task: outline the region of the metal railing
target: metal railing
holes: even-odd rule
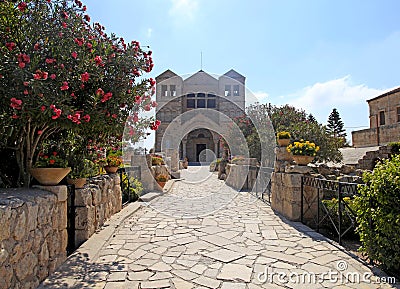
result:
[[[67,232],[68,236],[67,251],[67,255],[68,255],[72,254],[75,250],[76,249],[75,242],[75,220],[76,216],[75,195],[75,185],[71,184],[73,185],[67,185],[67,217]]]
[[[272,173],[275,169],[271,167],[258,167],[257,178],[253,187],[252,193],[253,192],[254,192],[256,197],[270,204],[271,200],[271,177]]]
[[[307,214],[313,218],[307,218],[312,222],[307,222],[307,225],[314,226],[318,233],[322,227],[332,229],[337,236],[339,245],[340,243],[341,245],[343,236],[356,228],[356,214],[352,207],[352,200],[358,193],[358,188],[360,184],[327,180],[304,176],[301,178],[301,222],[305,224],[305,217]],[[307,189],[309,193],[307,195],[306,191]]]

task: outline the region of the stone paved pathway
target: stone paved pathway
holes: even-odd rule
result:
[[[190,182],[181,181],[175,183],[172,192],[153,200],[125,219],[104,244],[99,246],[91,256],[79,251],[70,257],[66,264],[42,284],[40,288],[135,288],[172,288],[181,289],[200,288],[242,289],[273,288],[391,288],[396,287],[379,282],[378,277],[371,273],[370,269],[348,255],[340,248],[328,242],[322,237],[301,224],[290,222],[274,214],[270,207],[246,193],[238,193],[227,187],[213,175],[191,171],[195,174],[184,175]],[[196,176],[201,176],[204,180],[196,183]]]

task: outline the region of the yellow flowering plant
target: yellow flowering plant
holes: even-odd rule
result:
[[[119,167],[122,163],[122,158],[118,156],[112,155],[106,158],[107,165],[110,166]]]
[[[301,140],[295,142],[287,147],[287,151],[293,154],[294,155],[295,155],[316,156],[317,152],[321,149],[315,143],[308,141]]]
[[[291,137],[290,133],[286,131],[281,131],[277,133],[277,139],[290,139]]]

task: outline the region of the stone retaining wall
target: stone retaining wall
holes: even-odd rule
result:
[[[272,184],[271,189],[271,205],[272,209],[281,214],[291,221],[300,221],[301,217],[301,179],[304,174],[300,171],[289,173],[280,173],[276,172],[272,173],[271,180]],[[318,189],[306,186],[304,188],[304,198],[309,201],[310,201],[311,205],[307,205],[304,211],[304,220],[311,220],[316,214],[318,208],[317,206],[317,202],[311,202],[317,198]]]
[[[75,194],[75,211],[76,215],[75,222],[75,246],[77,247],[90,238],[104,223],[108,219],[114,214],[118,212],[122,209],[122,194],[120,184],[120,178],[118,174],[112,174],[108,175],[103,175],[90,179],[83,189],[76,189]]]
[[[240,160],[236,163],[232,164],[226,164],[226,184],[231,187],[237,190],[241,190],[242,189],[247,190],[251,190],[255,184],[257,177],[257,168],[258,164],[257,159],[253,158],[246,159]]]
[[[0,288],[35,288],[66,259],[66,250],[68,238],[67,233],[67,188],[63,186],[53,186],[50,192],[43,191],[39,187],[32,189],[9,189],[0,191]]]

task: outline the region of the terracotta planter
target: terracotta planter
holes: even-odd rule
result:
[[[313,156],[297,155],[293,155],[293,159],[296,163],[298,165],[307,165],[311,162],[312,162],[314,158]]]
[[[166,182],[157,181],[157,183],[161,188],[165,188],[164,187],[166,183]]]
[[[278,145],[281,147],[287,147],[289,145],[290,141],[290,139],[277,139]]]
[[[71,170],[70,166],[67,168],[31,168],[30,170],[30,174],[42,185],[54,186],[59,184],[68,174]]]
[[[112,173],[116,173],[119,167],[113,166],[106,166],[104,167],[105,171],[109,174]]]
[[[78,178],[76,179],[67,179],[67,183],[73,185],[71,184],[75,185],[75,188],[79,189],[83,188],[86,183],[86,178]]]

